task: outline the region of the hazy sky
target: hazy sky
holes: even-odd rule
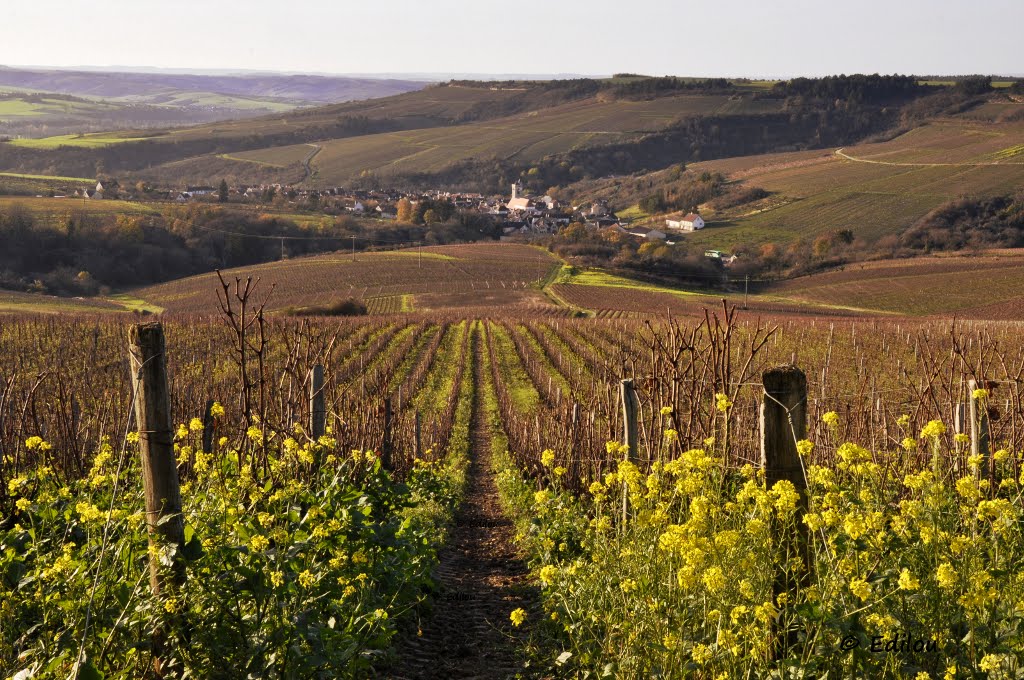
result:
[[[626,71],[660,75],[784,76],[863,72],[933,74],[966,73],[1024,73],[1024,55],[1019,32],[1024,22],[1024,0],[546,0],[358,0],[176,0],[7,0],[0,12],[0,65],[121,65],[190,68],[234,68],[343,73],[422,72],[607,74]]]

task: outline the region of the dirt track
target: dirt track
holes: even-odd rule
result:
[[[514,526],[502,511],[490,464],[491,447],[490,426],[481,403],[482,371],[486,370],[482,348],[474,342],[475,369],[469,469],[466,494],[451,531],[448,545],[442,550],[437,575],[440,585],[432,613],[421,623],[422,634],[402,641],[397,646],[397,663],[381,672],[381,678],[411,679],[509,678],[522,670],[517,637],[523,631],[512,628],[509,613],[518,607],[530,608],[529,603],[536,595],[529,586],[528,569],[513,543]]]

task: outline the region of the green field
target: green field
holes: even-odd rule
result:
[[[120,143],[143,140],[144,137],[121,136],[115,133],[95,133],[93,134],[70,134],[34,139],[24,138],[13,140],[10,144],[29,148],[48,149],[53,149],[65,146],[87,148],[98,148]]]
[[[20,98],[0,98],[0,118],[13,116],[18,117],[67,116],[94,115],[104,113],[121,108],[117,105],[108,104],[100,101],[85,101],[77,99],[47,98],[36,95],[29,100]]]
[[[68,216],[78,213],[100,216],[113,216],[126,214],[137,215],[149,215],[159,213],[158,209],[150,205],[134,202],[115,200],[98,200],[67,198],[43,198],[12,196],[0,196],[0,212],[16,208],[25,210],[30,213],[38,225],[49,226],[56,226],[64,223]]]
[[[125,308],[116,303],[94,298],[84,299],[58,297],[47,295],[6,291],[0,291],[0,313],[32,313],[49,314],[72,313],[96,313],[124,311]]]
[[[0,100],[0,116],[34,116],[43,114],[41,105],[24,101],[19,99],[10,99],[6,100]]]
[[[75,177],[69,177],[45,175],[19,174],[19,173],[0,172],[0,178],[8,177],[16,179],[37,180],[59,182],[87,182],[91,183],[96,181],[95,179]]]
[[[136,95],[112,98],[107,101],[131,104],[143,104],[173,108],[190,107],[210,107],[244,111],[248,110],[266,113],[284,113],[294,110],[299,105],[294,102],[280,101],[270,98],[257,98],[199,91],[172,91],[165,94],[157,94],[141,96]]]

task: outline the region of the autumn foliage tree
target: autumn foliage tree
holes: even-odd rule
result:
[[[401,198],[396,205],[396,217],[399,222],[411,222],[413,215],[413,207],[411,201],[406,198]]]

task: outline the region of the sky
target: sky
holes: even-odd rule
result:
[[[520,0],[499,3],[493,0],[180,0],[9,0],[0,11],[0,65],[159,67],[181,69],[245,69],[311,73],[608,74],[628,71],[645,74],[771,78],[849,73],[986,74],[1024,74],[1024,53],[1017,34],[1024,21],[1024,0]]]

